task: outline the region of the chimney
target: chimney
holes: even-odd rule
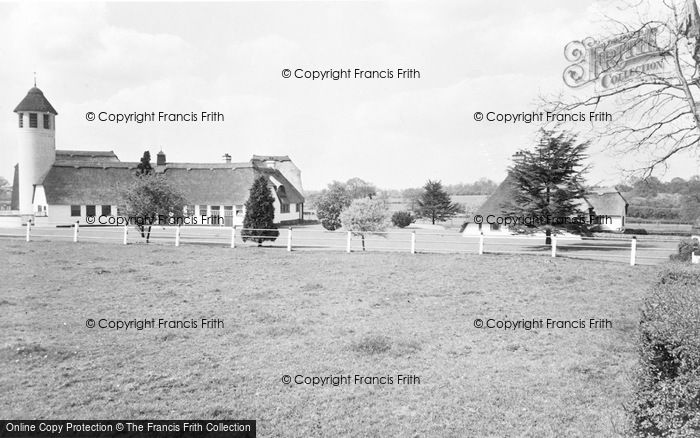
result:
[[[163,151],[161,150],[157,155],[156,165],[159,166],[165,166],[166,164],[166,157]]]
[[[231,155],[227,153],[226,152],[223,156],[224,160],[225,158],[225,163],[230,164],[231,162]]]

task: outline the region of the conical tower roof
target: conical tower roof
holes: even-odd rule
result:
[[[46,98],[41,90],[36,87],[32,87],[29,91],[25,98],[21,101],[14,111],[15,113],[24,112],[46,112],[57,115],[57,112]]]

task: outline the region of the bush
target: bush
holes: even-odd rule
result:
[[[696,239],[684,239],[679,242],[678,249],[678,254],[673,254],[670,256],[671,260],[676,261],[683,262],[687,262],[691,261],[692,254],[694,251],[700,254],[700,245]]]
[[[635,376],[635,393],[631,406],[636,436],[650,437],[654,436],[677,437],[700,436],[700,271],[691,267],[676,266],[665,271],[644,298],[638,343],[638,352],[640,356],[640,365]]]
[[[411,213],[406,211],[398,211],[393,214],[391,218],[393,225],[400,228],[404,228],[415,222],[415,219]]]
[[[625,228],[623,232],[623,234],[643,235],[648,235],[648,233],[646,229],[639,229]]]

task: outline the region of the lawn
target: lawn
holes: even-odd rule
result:
[[[259,436],[406,436],[466,437],[471,436],[615,436],[626,429],[624,403],[631,390],[630,373],[636,362],[633,340],[638,323],[640,296],[659,268],[537,256],[382,253],[292,252],[271,248],[230,248],[187,245],[182,247],[59,242],[30,242],[0,240],[0,394],[0,412],[5,419],[185,419],[257,419]],[[507,330],[474,328],[474,319],[583,320],[606,318],[612,322],[612,329],[559,329]],[[116,330],[85,327],[88,320],[181,320],[222,319],[224,328]],[[316,386],[282,383],[283,375],[393,377],[393,384],[356,384]],[[397,384],[398,374],[419,376],[420,384]]]

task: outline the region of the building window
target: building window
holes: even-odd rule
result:
[[[199,215],[202,216],[206,216],[207,214],[207,205],[200,205],[199,208]]]
[[[48,114],[44,114],[43,117],[43,125],[44,129],[50,129],[50,115]]]
[[[29,127],[32,128],[37,128],[38,126],[38,117],[36,113],[30,113],[29,116]]]
[[[111,205],[102,205],[101,210],[102,215],[105,216],[111,216]]]
[[[18,113],[19,124],[19,128],[23,128],[23,113]]]
[[[71,217],[80,217],[81,215],[81,206],[79,205],[71,205]]]
[[[194,216],[195,214],[195,206],[193,205],[187,205],[185,208],[185,216]]]
[[[96,206],[94,205],[87,205],[86,208],[86,216],[95,216],[96,214]]]
[[[290,211],[290,204],[282,203],[280,207],[281,214],[282,213],[289,213]]]

